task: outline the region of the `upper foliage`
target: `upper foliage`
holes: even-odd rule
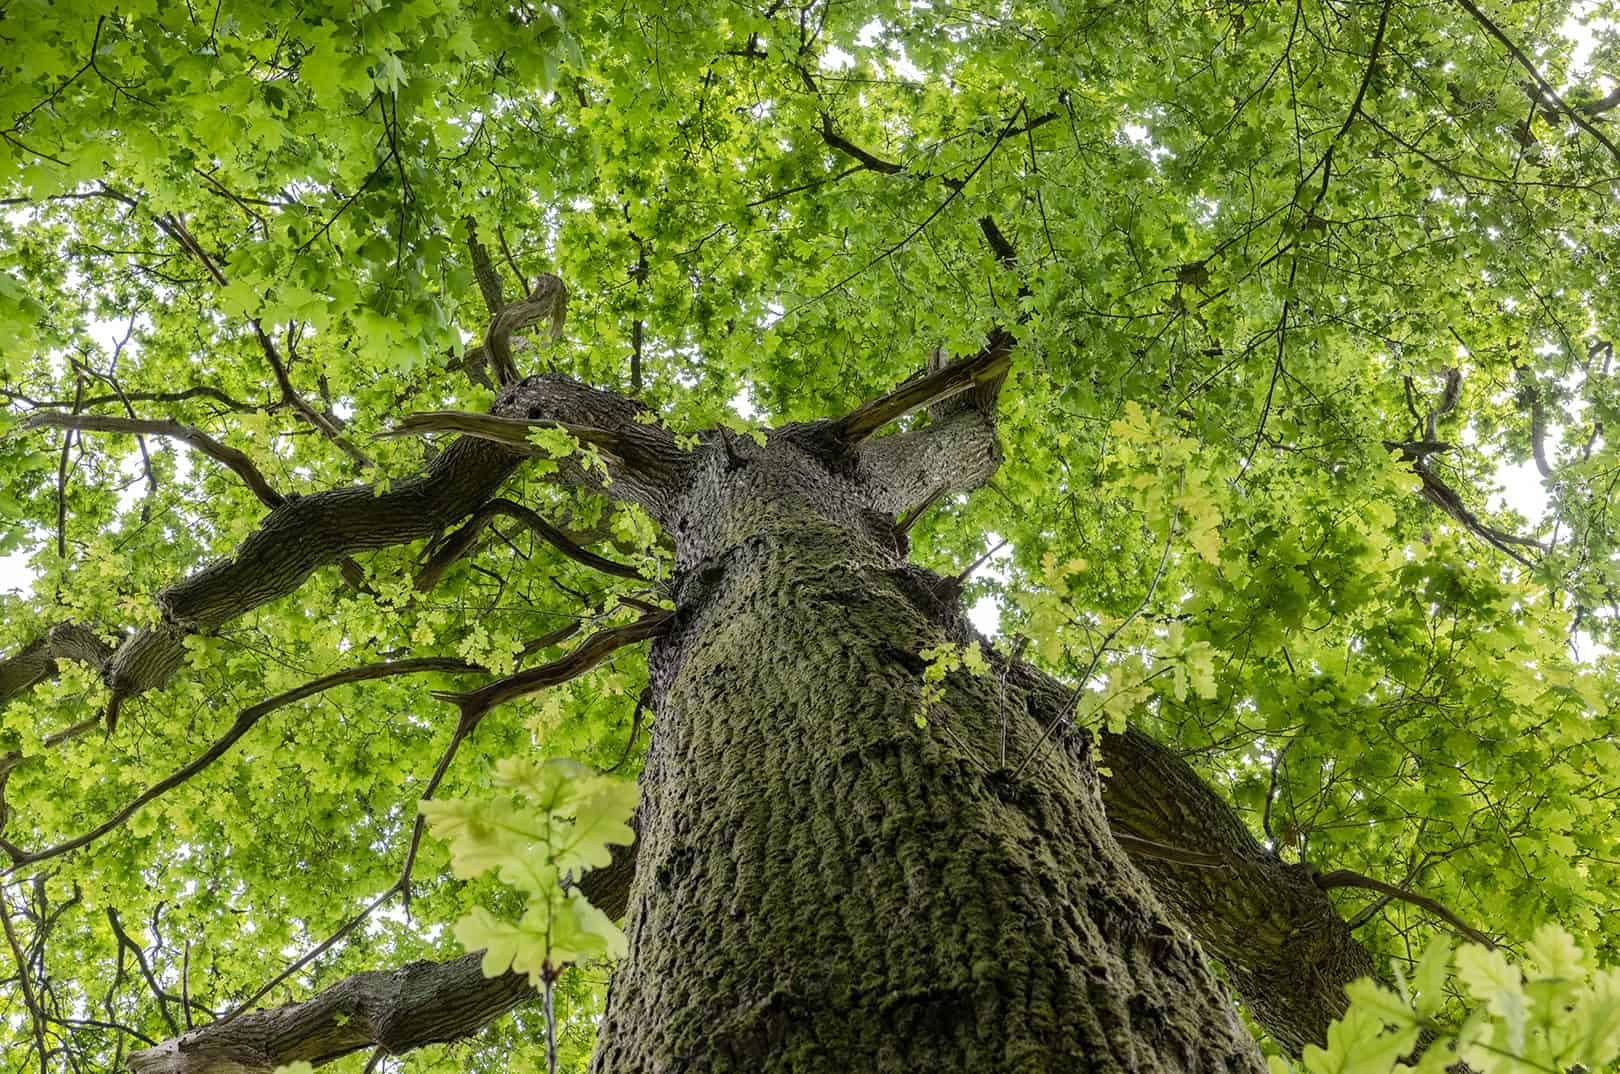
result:
[[[999,599],[1003,631],[1062,676],[1091,672],[1088,719],[1141,721],[1195,757],[1284,856],[1416,887],[1510,944],[1556,918],[1604,961],[1615,958],[1619,677],[1594,647],[1620,632],[1617,457],[1616,152],[1603,106],[1620,43],[1603,31],[1585,69],[1572,67],[1566,4],[1090,2],[529,5],[431,0],[197,5],[14,0],[0,10],[0,428],[42,409],[178,420],[244,452],[282,494],[403,476],[421,465],[419,442],[369,439],[411,410],[486,408],[491,397],[459,361],[488,320],[467,248],[475,230],[513,298],[551,271],[572,291],[565,339],[519,351],[520,362],[640,396],[674,430],[771,424],[835,414],[905,378],[934,349],[974,351],[990,324],[1023,321],[1000,424],[1008,458],[991,491],[935,507],[913,531],[917,558],[953,573],[1005,538],[969,593]],[[422,791],[454,725],[429,676],[400,676],[332,690],[270,713],[228,753],[85,850],[6,877],[5,903],[24,945],[42,936],[57,1009],[163,1038],[187,1021],[184,1003],[230,1008],[397,879]],[[24,755],[7,782],[4,839],[31,850],[77,834],[198,753],[252,703],[325,673],[398,656],[453,655],[500,673],[533,641],[644,586],[599,575],[510,527],[419,594],[416,547],[369,554],[360,587],[330,575],[188,647],[187,667],[164,689],[130,703],[115,734],[47,739],[100,710],[107,688],[76,664],[0,710],[0,747]],[[232,550],[265,510],[234,472],[169,440],[31,428],[0,441],[0,551],[24,556],[33,583],[0,599],[0,654],[69,619],[115,637],[154,620],[161,587]],[[493,758],[536,749],[609,767],[621,756],[646,671],[629,657],[485,720],[446,774],[446,793],[475,793]],[[499,892],[445,879],[443,846],[423,843],[412,918],[377,917],[298,985],[454,944],[433,927]],[[507,493],[656,578],[668,568],[647,518],[520,479]],[[1397,902],[1360,932],[1383,955],[1413,957],[1431,920]],[[1502,467],[1537,463],[1549,504],[1539,519],[1494,508]],[[58,1040],[105,1064],[131,1042],[101,1025],[58,1023]],[[975,222],[988,214],[1017,247],[1016,279],[999,266]],[[138,983],[119,931],[149,948],[165,1002]],[[507,1063],[509,1042],[492,1038],[472,1060]],[[1141,605],[1099,659],[1091,648]]]

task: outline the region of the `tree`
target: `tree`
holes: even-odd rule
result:
[[[1614,34],[1601,23],[1579,63],[1563,5],[1262,4],[682,5],[301,4],[11,6],[0,18],[11,66],[0,90],[1,546],[27,579],[0,600],[0,909],[10,960],[5,1027],[9,1068],[201,1073],[338,1061],[356,1069],[537,1065],[599,1070],[1264,1070],[1263,1054],[1389,1064],[1484,1001],[1528,1049],[1522,998],[1581,1027],[1580,1055],[1609,1058],[1605,977],[1579,1003],[1548,985],[1584,974],[1578,951],[1613,962],[1620,770],[1615,525],[1615,213]],[[595,828],[565,882],[527,888],[584,937],[531,977],[500,938],[524,910],[518,894],[424,824],[549,779],[559,822]],[[633,840],[598,806],[556,790],[591,770],[640,776]],[[1501,944],[1542,969],[1527,993],[1499,954],[1458,955],[1460,990],[1440,992],[1450,934]],[[1353,981],[1419,982],[1415,1001],[1356,985],[1369,1008],[1330,1032]],[[1536,477],[1540,514],[1499,501],[1505,466]],[[587,954],[623,916],[629,951],[616,968]]]

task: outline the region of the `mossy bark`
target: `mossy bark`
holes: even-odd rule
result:
[[[1192,943],[1176,931],[1108,832],[1094,769],[1071,740],[1016,776],[1000,761],[1003,733],[1013,762],[1033,747],[1043,730],[1018,682],[952,672],[919,728],[926,647],[966,639],[953,590],[906,564],[888,522],[866,510],[859,486],[773,438],[769,449],[735,445],[699,479],[675,518],[684,567],[678,628],[653,651],[656,729],[643,780],[640,859],[629,913],[630,957],[615,974],[594,1068],[601,1074],[710,1071],[811,1072],[1257,1071],[1263,1068],[1228,999]]]

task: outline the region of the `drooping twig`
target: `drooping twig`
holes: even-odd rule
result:
[[[652,688],[646,687],[638,696],[632,716],[631,728],[624,750],[619,759],[614,765],[604,770],[607,773],[614,773],[620,770],[628,761],[640,731],[645,710],[652,704]]]
[[[432,799],[462,744],[492,708],[505,702],[575,678],[593,668],[619,648],[655,636],[667,627],[674,613],[658,612],[623,626],[605,629],[593,635],[567,655],[551,662],[495,681],[478,690],[466,693],[437,692],[432,696],[458,705],[459,718],[450,740],[420,798],[424,801]],[[425,828],[425,817],[417,813],[401,876],[395,889],[403,894],[404,907],[408,915],[413,867]]]
[[[250,324],[286,401],[302,417],[348,455],[364,470],[375,465],[374,461],[345,437],[332,421],[303,398],[291,382],[290,375],[274,342],[263,329],[258,319],[253,317]]]
[[[1172,515],[1164,545],[1155,572],[1141,601],[1126,617],[1116,624],[1094,649],[1090,663],[1079,678],[1067,703],[1052,717],[1035,743],[1012,773],[1014,781],[1034,758],[1059,724],[1071,717],[1091,677],[1107,649],[1114,639],[1148,607],[1166,570],[1175,535],[1180,512],[1179,507]],[[1185,473],[1181,478],[1184,485]]]

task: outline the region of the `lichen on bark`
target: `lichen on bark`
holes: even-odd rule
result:
[[[1015,778],[995,761],[1004,719],[1014,757],[1033,746],[1042,728],[1018,686],[1001,697],[990,681],[955,673],[919,728],[921,651],[962,631],[955,595],[906,563],[890,524],[880,524],[863,483],[783,435],[765,445],[717,444],[693,468],[694,479],[671,512],[682,565],[677,628],[652,651],[657,733],[644,771],[638,868],[627,927],[632,953],[614,977],[594,1069],[602,1074],[649,1071],[1259,1071],[1256,1050],[1195,946],[1172,924],[1108,832],[1094,771],[1081,743],[1069,742]]]

